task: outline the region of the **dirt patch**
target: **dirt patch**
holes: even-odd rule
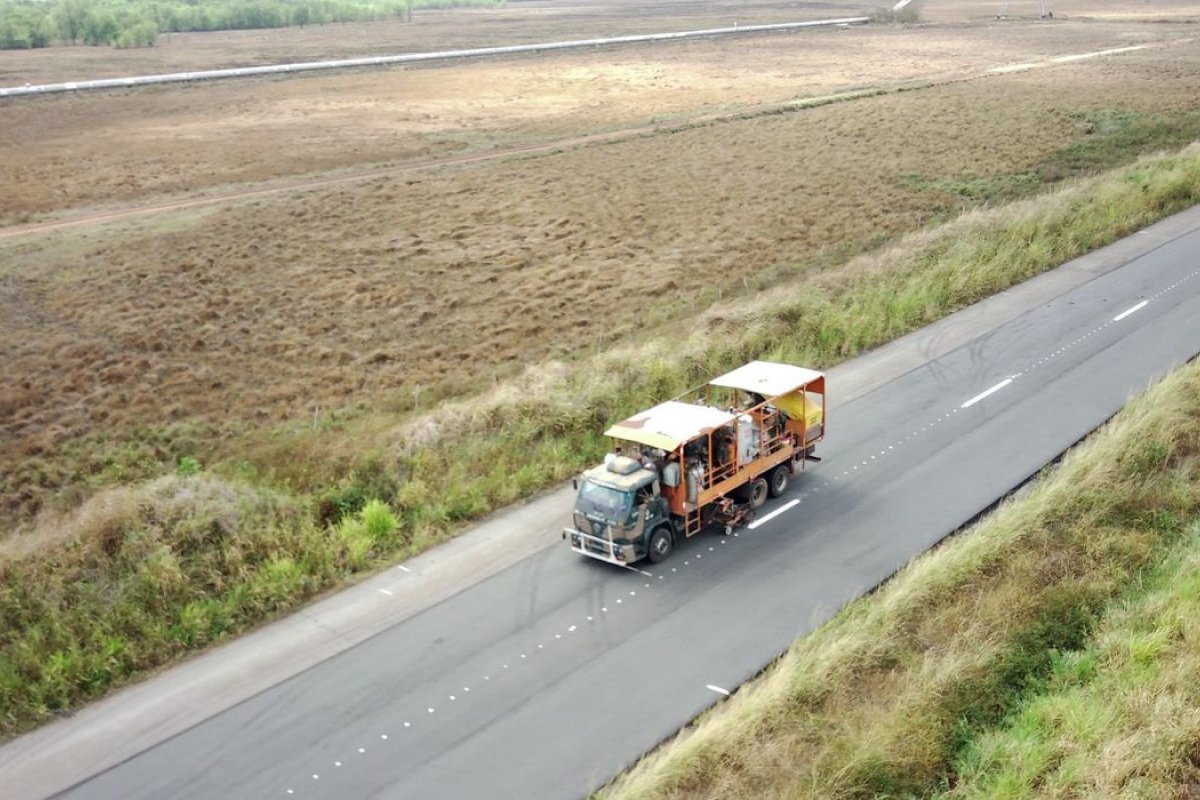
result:
[[[1001,176],[1026,170],[1085,135],[1079,114],[1103,111],[1200,111],[1200,48],[1191,43],[787,113],[756,116],[555,153],[394,175],[113,225],[0,239],[0,356],[7,373],[0,399],[0,513],[27,519],[65,486],[114,483],[143,461],[171,463],[173,444],[139,432],[206,425],[205,447],[237,451],[221,435],[347,406],[399,409],[484,387],[534,360],[582,355],[702,307],[720,294],[752,292],[786,275],[817,267],[833,251],[858,248],[920,225],[952,209],[958,200],[928,187],[937,177]],[[331,171],[367,169],[671,120],[925,76],[958,77],[992,66],[1170,38],[1164,25],[1024,22],[813,32],[409,69],[54,98],[7,104],[0,119],[0,181],[19,190],[4,194],[0,213],[10,220],[217,191]],[[139,447],[117,459],[97,444],[132,436]]]

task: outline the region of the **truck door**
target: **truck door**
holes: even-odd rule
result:
[[[631,541],[635,541],[642,537],[647,531],[652,529],[662,513],[663,498],[658,494],[658,483],[656,479],[653,483],[639,489],[635,493],[634,519],[630,529],[629,537]]]

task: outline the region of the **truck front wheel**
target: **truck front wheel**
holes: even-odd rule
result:
[[[673,549],[673,537],[669,528],[665,527],[660,527],[653,531],[649,542],[648,551],[649,560],[653,563],[659,563],[665,560],[669,556]]]

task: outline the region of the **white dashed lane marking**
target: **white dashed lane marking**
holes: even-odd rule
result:
[[[710,684],[705,687],[714,692],[722,695],[727,697],[730,696],[730,692],[726,689]]]
[[[754,521],[747,526],[748,529],[753,530],[771,520],[786,512],[800,503],[800,499],[792,499],[792,500],[768,514]]]
[[[962,404],[960,408],[965,409],[970,407],[1009,385],[1013,382],[1014,378],[1009,377],[981,393],[973,397]]]
[[[1130,308],[1113,318],[1112,322],[1118,322],[1135,313],[1143,308],[1148,304],[1149,300],[1144,300]]]

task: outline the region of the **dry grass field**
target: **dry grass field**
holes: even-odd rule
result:
[[[17,100],[0,103],[0,220],[12,225],[261,189],[278,191],[107,223],[0,232],[0,516],[5,530],[27,523],[46,505],[70,505],[92,488],[154,473],[152,467],[190,453],[236,459],[242,432],[346,408],[402,410],[477,391],[535,361],[584,355],[690,313],[723,295],[750,292],[1019,187],[1087,167],[1062,159],[1132,120],[1149,120],[1137,149],[1168,143],[1200,115],[1200,49],[1186,20],[1200,18],[1200,6],[1177,3],[1057,3],[1055,21],[1038,21],[1036,3],[1011,3],[1009,21],[994,20],[995,5],[925,1],[925,25],[814,31],[382,70]],[[0,84],[98,75],[395,51],[822,17],[861,9],[831,4],[677,4],[649,6],[513,4],[500,10],[419,14],[417,24],[182,37],[147,52],[90,51],[2,54]],[[859,88],[910,88],[932,79],[948,83],[772,114],[772,105]],[[1151,42],[1144,50],[1007,74],[985,75],[993,67]],[[622,130],[638,131],[600,145],[579,138]],[[342,184],[303,187],[303,180],[343,175]],[[522,155],[513,149],[556,141],[562,147]],[[464,154],[482,156],[471,163],[439,163]]]

